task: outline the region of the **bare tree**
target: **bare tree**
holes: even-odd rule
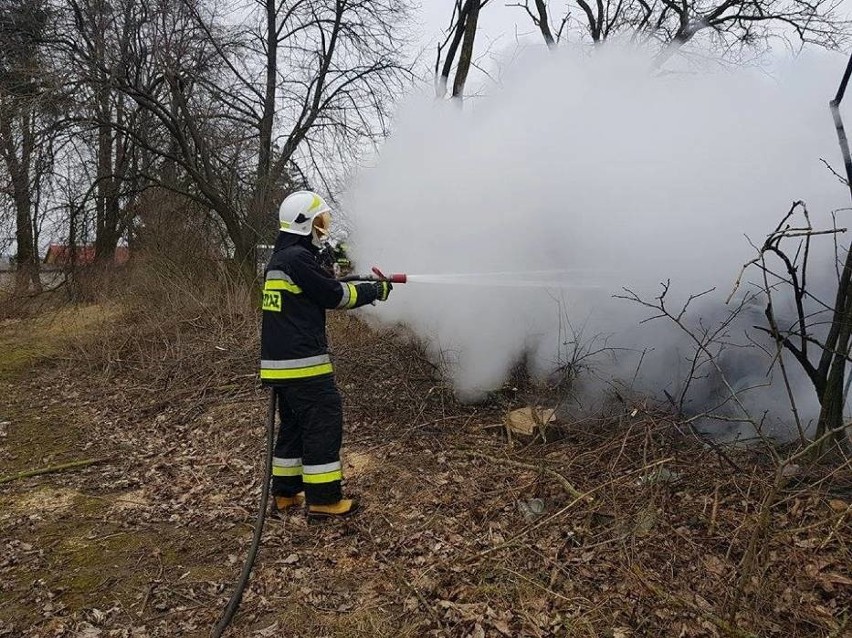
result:
[[[15,237],[17,249],[16,261],[17,265],[16,292],[23,292],[32,284],[36,290],[42,289],[39,274],[38,241],[39,221],[37,213],[43,186],[51,174],[54,156],[54,144],[60,130],[62,94],[57,77],[46,63],[41,43],[49,27],[50,13],[45,3],[36,1],[4,0],[0,5],[0,115],[0,155],[8,176],[8,189],[15,208]]]
[[[144,150],[161,160],[157,170],[148,169],[150,180],[193,198],[213,210],[227,232],[236,258],[249,276],[253,273],[257,240],[274,231],[271,200],[304,181],[305,172],[322,181],[329,169],[339,169],[365,142],[384,135],[388,103],[407,73],[399,58],[403,41],[396,27],[405,14],[404,0],[300,0],[284,4],[268,0],[258,3],[258,11],[239,24],[229,21],[226,7],[197,0],[125,0],[125,20],[134,23],[133,36],[122,53],[120,69],[109,68],[96,57],[97,42],[81,0],[72,0],[74,30],[81,35],[80,41],[67,39],[64,45],[74,58],[101,71],[98,83],[107,82],[150,116],[152,124],[141,131],[121,124],[114,125]]]
[[[507,3],[525,11],[548,45],[555,46],[573,27],[596,44],[617,35],[660,42],[671,51],[703,34],[723,50],[757,46],[775,35],[782,37],[791,36],[803,43],[811,43],[830,48],[837,48],[846,41],[848,24],[838,11],[840,4],[837,0],[685,0],[576,0],[579,18],[571,10],[571,3],[562,4],[557,27],[554,31],[550,7],[553,3],[546,0]]]
[[[139,150],[129,130],[139,135],[141,109],[115,88],[115,77],[121,73],[129,48],[137,34],[132,2],[113,3],[102,0],[81,0],[78,25],[81,33],[87,35],[82,41],[87,48],[89,68],[79,69],[79,77],[89,80],[81,83],[79,110],[84,131],[90,130],[94,133],[93,148],[95,172],[90,192],[95,196],[95,259],[101,263],[111,263],[119,240],[128,223],[127,210],[132,209],[132,202],[141,185],[138,168]]]
[[[814,229],[804,202],[796,202],[758,249],[758,255],[743,268],[756,267],[761,271],[761,292],[766,301],[765,310],[766,324],[754,327],[770,335],[780,348],[776,357],[782,367],[785,382],[789,383],[780,349],[791,353],[812,384],[821,406],[814,437],[828,443],[832,439],[839,443],[845,440],[843,424],[844,388],[845,371],[850,359],[849,299],[852,294],[849,275],[852,270],[852,260],[839,274],[834,304],[829,300],[821,299],[810,284],[809,261],[812,255],[812,244],[815,238],[835,238],[847,229]],[[795,317],[784,322],[777,313],[775,299],[785,291],[790,293]],[[799,435],[804,438],[802,426]],[[798,417],[794,403],[793,412]]]
[[[435,65],[436,95],[439,99],[445,96],[451,73],[455,69],[452,93],[452,97],[460,102],[463,98],[464,89],[473,59],[474,47],[480,10],[487,5],[489,0],[456,0],[447,35],[444,41],[438,47]]]
[[[758,256],[743,267],[758,266],[763,274],[767,326],[757,327],[769,334],[781,348],[791,353],[813,385],[821,407],[816,429],[816,439],[849,445],[842,417],[848,391],[847,375],[852,351],[852,247],[846,247],[844,257],[835,238],[847,229],[814,229],[804,203],[797,202],[758,249]],[[827,235],[834,237],[836,271],[837,279],[832,300],[820,298],[808,285],[808,269],[813,237]],[[839,108],[852,75],[852,59],[851,55],[835,97],[829,102],[844,163],[845,177],[840,177],[852,194],[852,156]],[[792,294],[796,318],[788,325],[782,325],[776,315],[772,299],[773,292],[781,284]],[[782,267],[776,270],[769,258],[776,260]]]

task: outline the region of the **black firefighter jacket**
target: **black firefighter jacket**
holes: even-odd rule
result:
[[[286,233],[280,233],[265,273],[262,309],[261,360],[260,378],[265,384],[281,384],[296,380],[332,375],[333,369],[328,350],[326,331],[326,309],[350,309],[371,303],[376,299],[377,289],[375,283],[354,283],[340,282],[329,276],[316,259],[317,251],[310,242],[310,238]]]

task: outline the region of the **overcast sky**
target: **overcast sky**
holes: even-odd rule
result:
[[[543,42],[528,16],[522,9],[506,6],[506,0],[493,0],[481,11],[478,22],[478,32],[475,48],[476,61],[488,69],[491,56],[515,47],[517,38],[528,40],[543,46]],[[420,41],[424,51],[424,61],[430,68],[434,63],[437,44],[444,39],[443,33],[449,25],[455,0],[421,0],[419,8],[416,8],[414,14],[419,23],[413,29],[421,34]],[[561,7],[563,2],[553,2],[554,7]]]
[[[515,23],[521,22],[520,28],[527,32],[532,31],[532,25],[528,17],[523,10],[513,7],[506,7],[502,0],[493,0],[480,12],[479,23],[480,36],[491,39],[499,38],[509,45],[512,41]],[[439,38],[443,29],[447,28],[452,13],[455,0],[422,0],[419,12],[425,41],[434,44]]]

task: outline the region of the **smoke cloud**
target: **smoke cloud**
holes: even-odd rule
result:
[[[674,73],[653,72],[652,57],[635,50],[608,46],[591,55],[566,48],[560,52],[530,51],[509,66],[500,87],[460,108],[424,94],[410,98],[397,116],[394,133],[381,149],[373,166],[359,173],[343,202],[355,229],[350,241],[356,264],[412,274],[517,273],[564,270],[562,274],[509,274],[397,286],[390,301],[372,313],[379,321],[406,323],[451,362],[450,373],[460,396],[474,399],[499,386],[522,357],[536,375],[546,375],[563,363],[578,342],[587,350],[608,349],[583,361],[592,366],[583,383],[592,394],[614,380],[659,397],[664,389],[677,397],[688,374],[692,346],[678,328],[665,320],[639,323],[654,311],[615,297],[625,286],[650,301],[660,293],[660,282],[671,280],[667,304],[677,310],[692,293],[717,289],[692,304],[684,319],[692,327],[721,320],[737,303],[724,304],[742,265],[756,254],[745,236],[760,244],[795,200],[806,200],[815,227],[832,227],[831,211],[848,205],[848,194],[819,159],[841,166],[828,105],[845,61],[828,53],[777,63],[771,75],[757,69],[692,69]],[[762,303],[747,309],[730,330],[723,366],[737,389],[762,385],[742,400],[777,433],[791,430],[790,405],[768,353],[738,347],[751,339],[775,348],[751,328],[762,321]],[[711,408],[720,380],[705,369],[691,385],[688,404],[694,412]],[[812,264],[813,285],[829,291],[834,271],[831,238],[819,242],[819,264]],[[815,418],[818,406],[807,382],[790,359],[799,409],[807,419]],[[516,285],[519,278],[546,282],[536,286]]]

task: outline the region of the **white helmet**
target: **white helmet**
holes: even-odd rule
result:
[[[305,236],[312,234],[315,218],[322,215],[319,231],[324,235],[328,234],[330,208],[319,194],[309,191],[298,191],[291,194],[284,199],[279,208],[280,231]]]

